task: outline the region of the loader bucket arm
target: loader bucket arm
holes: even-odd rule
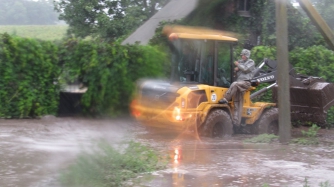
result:
[[[316,77],[304,75],[299,74],[295,72],[295,68],[290,64],[290,100],[292,120],[308,121],[322,124],[326,123],[327,110],[334,105],[334,84],[326,81],[320,77]],[[266,65],[270,63],[270,67],[272,72],[264,73],[261,75],[250,80],[251,82],[266,83],[272,83],[272,84],[262,89],[251,94],[251,99],[269,90],[273,90],[273,95],[272,93],[273,101],[279,104],[278,99],[277,90],[279,85],[276,82],[276,62],[271,60],[267,60]]]

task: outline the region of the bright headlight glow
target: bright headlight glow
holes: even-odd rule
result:
[[[175,106],[173,113],[173,118],[174,116],[175,120],[182,121],[183,119],[181,115],[181,113],[180,108],[176,107]]]

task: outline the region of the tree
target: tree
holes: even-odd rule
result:
[[[254,45],[276,46],[276,35],[275,0],[252,0],[250,6],[250,17],[246,16],[246,17],[239,15],[237,7],[236,1],[226,0],[200,0],[200,4],[192,13],[192,15],[186,18],[186,23],[191,25],[204,26],[216,28],[237,33],[241,35],[238,39],[243,43],[242,39],[251,39],[251,43]],[[295,8],[290,2],[287,6],[288,20],[289,44],[289,51],[297,47],[308,47],[313,45],[324,44],[322,37],[308,17],[302,15],[302,13]],[[324,0],[328,2],[333,0]]]
[[[59,1],[55,1],[55,8],[60,14],[60,19],[65,21],[69,26],[69,34],[74,34],[75,36],[83,38],[87,36],[98,37],[109,40],[114,40],[131,32],[154,14],[157,10],[159,8],[166,4],[170,0],[89,0],[91,1],[83,0],[63,0]]]

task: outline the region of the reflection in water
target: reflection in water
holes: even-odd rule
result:
[[[174,155],[175,153],[174,158],[174,163],[178,163],[178,160],[182,159],[181,158],[181,154],[179,148],[175,148],[174,151]]]
[[[162,130],[149,133],[141,134],[142,141],[145,141],[158,149],[169,152],[170,158],[170,164],[167,170],[159,172],[160,176],[164,179],[161,183],[161,178],[157,178],[149,182],[150,186],[174,187],[197,186],[205,187],[222,186],[244,187],[253,186],[263,186],[266,184],[269,186],[285,186],[290,187],[299,186],[303,186],[304,178],[308,178],[311,186],[318,186],[319,183],[328,181],[333,184],[332,176],[334,175],[333,165],[333,147],[314,148],[310,149],[292,145],[268,144],[260,144],[244,143],[243,140],[254,137],[256,135],[235,135],[228,139],[224,139],[200,138],[194,134],[183,133],[177,134]]]
[[[183,173],[179,173],[178,171],[178,167],[180,163],[181,159],[181,152],[180,147],[176,147],[173,152],[174,154],[172,158],[173,158],[173,164],[172,162],[173,170],[172,178],[173,182],[173,186],[179,186],[183,185],[184,178],[184,174]]]
[[[176,187],[183,186],[184,184],[183,185],[184,181],[184,174],[179,173],[175,172],[174,174],[173,172],[173,186]]]
[[[170,153],[170,162],[171,170],[164,175],[164,178],[170,177],[170,186],[176,187],[193,186],[227,186],[233,184],[236,186],[246,186],[251,183],[250,181],[254,180],[254,176],[250,175],[244,175],[234,174],[234,170],[235,166],[239,170],[246,167],[253,168],[262,160],[256,158],[259,150],[272,150],[274,146],[263,144],[243,144],[242,142],[233,140],[234,137],[226,140],[224,139],[200,138],[197,134],[181,133],[179,135],[171,136],[163,130],[152,133],[145,134],[145,139],[148,139],[156,145],[164,146],[160,148],[164,150],[168,149]]]

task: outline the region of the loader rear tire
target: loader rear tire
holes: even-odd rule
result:
[[[218,137],[219,138],[226,137],[230,137],[233,133],[233,127],[231,118],[229,114],[223,110],[215,110],[211,112],[210,112],[203,126],[203,133],[201,133],[205,136],[213,137],[214,138]]]
[[[272,108],[264,112],[258,123],[258,130],[259,134],[273,134],[277,135],[279,130],[278,117],[278,108]]]

